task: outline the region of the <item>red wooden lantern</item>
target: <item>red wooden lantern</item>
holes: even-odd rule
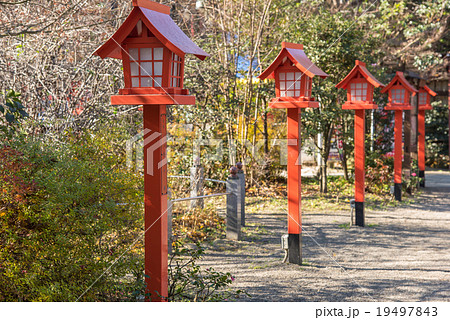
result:
[[[355,110],[355,126],[354,130],[355,152],[355,221],[357,226],[364,226],[364,205],[365,183],[365,150],[364,146],[365,128],[365,109],[376,109],[377,105],[373,103],[373,95],[374,87],[384,87],[366,68],[366,64],[356,59],[355,66],[345,78],[335,86],[339,88],[347,89],[347,101],[341,108],[346,109]]]
[[[291,43],[283,42],[281,51],[277,57],[272,63],[259,77],[262,80],[267,78],[275,79],[276,91],[276,98],[272,99],[268,106],[272,108],[287,108],[288,124],[288,197],[288,233],[289,263],[301,264],[302,260],[301,249],[301,163],[300,159],[301,137],[300,129],[301,125],[301,108],[312,107],[318,107],[319,105],[311,95],[312,79],[315,75],[325,79],[328,75],[312,63],[308,58],[303,50],[303,45]]]
[[[147,0],[133,0],[133,9],[125,21],[108,41],[96,50],[95,54],[102,58],[109,57],[122,59],[123,65],[125,88],[119,90],[120,96],[112,96],[112,104],[146,104],[150,101],[154,105],[156,96],[162,104],[195,104],[195,97],[189,96],[187,90],[183,89],[184,71],[184,59],[186,54],[193,54],[202,60],[209,55],[201,49],[187,37],[169,16],[170,7]]]
[[[411,105],[410,100],[411,94],[414,95],[418,92],[405,78],[402,72],[396,72],[396,74],[390,82],[381,92],[384,93],[389,92],[389,103],[386,105],[385,110],[395,110],[395,128],[394,167],[394,195],[396,200],[401,201],[402,179],[402,134],[403,110],[411,110]]]
[[[170,7],[147,0],[133,0],[133,9],[125,21],[108,41],[95,51],[102,58],[109,57],[122,59],[123,65],[125,88],[121,89],[118,95],[110,97],[113,105],[143,105],[144,131],[145,227],[145,270],[148,296],[151,301],[164,301],[167,295],[168,267],[167,200],[166,118],[166,104],[195,104],[195,97],[188,94],[188,90],[183,89],[184,61],[186,54],[193,54],[202,60],[208,55],[187,37],[169,16]]]
[[[432,110],[431,101],[431,96],[435,96],[438,94],[432,90],[427,86],[419,88],[418,105],[419,110],[418,113],[418,130],[419,134],[418,143],[418,158],[419,176],[421,179],[420,183],[421,187],[425,187],[425,110]]]

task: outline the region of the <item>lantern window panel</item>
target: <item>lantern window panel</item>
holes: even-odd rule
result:
[[[161,62],[154,62],[154,75],[161,76],[162,76],[163,63]]]
[[[279,74],[280,96],[283,97],[300,97],[301,93],[301,89],[302,73],[300,72],[280,72]]]
[[[173,87],[181,87],[181,65],[182,61],[181,57],[180,57],[174,53],[172,53],[171,60],[171,66],[170,81],[170,85]]]
[[[163,48],[155,48],[153,49],[154,51],[154,60],[163,60]]]
[[[139,59],[139,48],[131,48],[129,51],[130,56],[130,60],[133,61],[138,61]]]
[[[148,77],[144,77],[142,78],[141,79],[141,87],[153,87],[153,82],[152,78]]]
[[[129,49],[131,84],[132,87],[160,87],[162,82],[163,64],[163,48],[131,48]]]
[[[350,85],[351,97],[351,101],[366,101],[367,99],[367,94],[368,84],[366,83],[356,82],[358,83],[351,83]]]
[[[140,51],[140,60],[152,61],[152,48],[141,48]],[[159,59],[154,59],[157,60]]]
[[[139,64],[136,62],[131,62],[130,65],[131,76],[139,76]]]
[[[305,77],[305,97],[310,97],[310,93],[311,89],[310,84],[311,79],[309,77]]]
[[[427,103],[427,93],[425,92],[420,92],[419,95],[419,105],[426,105]]]
[[[392,103],[397,104],[404,104],[405,102],[405,89],[392,89],[391,92],[391,97]]]
[[[154,77],[154,87],[161,87],[162,85],[162,77]]]

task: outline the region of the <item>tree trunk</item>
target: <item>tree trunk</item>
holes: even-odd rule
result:
[[[265,156],[266,160],[268,158],[269,148],[269,144],[268,139],[269,141],[268,128],[267,117],[268,113],[269,112],[265,111],[264,116],[264,136],[265,141],[264,144],[264,148]]]
[[[323,162],[320,168],[320,192],[322,193],[326,193],[328,192],[327,187],[327,161],[323,161]]]
[[[349,180],[348,171],[347,158],[346,145],[343,141],[342,148],[342,165],[344,172],[344,177],[347,182]]]

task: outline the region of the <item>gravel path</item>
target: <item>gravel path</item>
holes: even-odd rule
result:
[[[232,287],[246,290],[252,296],[241,299],[245,301],[450,301],[450,172],[426,172],[427,186],[418,203],[388,211],[366,211],[366,222],[369,226],[364,228],[354,227],[347,229],[341,225],[349,221],[349,212],[303,213],[303,260],[305,264],[301,266],[282,263],[283,251],[280,247],[280,236],[286,232],[286,214],[283,208],[275,208],[271,211],[247,215],[248,226],[242,241],[237,242],[217,240],[207,250],[201,264],[225,272],[231,272],[236,279]]]

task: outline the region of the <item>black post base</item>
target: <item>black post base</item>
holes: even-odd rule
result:
[[[364,202],[355,202],[355,224],[358,226],[364,227]]]
[[[421,171],[423,170],[419,171],[419,175],[420,181],[419,186],[423,188],[425,188],[425,171]]]
[[[402,201],[402,183],[395,183],[394,186],[394,194],[395,200],[400,201]]]
[[[300,234],[289,234],[288,237],[288,262],[291,263],[301,265],[302,263],[302,249],[301,251],[302,243],[302,235]]]

